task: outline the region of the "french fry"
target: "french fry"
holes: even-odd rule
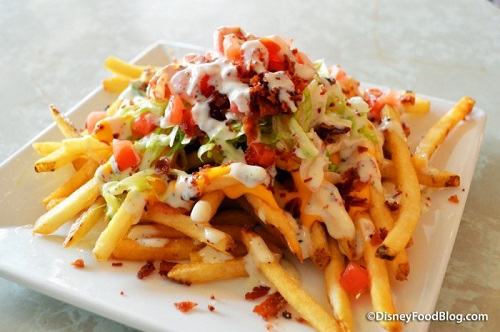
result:
[[[46,156],[62,147],[62,143],[60,142],[34,142],[32,145],[33,149],[41,156]]]
[[[69,247],[79,242],[97,223],[100,220],[104,217],[105,209],[106,208],[105,201],[102,197],[99,197],[86,211],[79,216],[79,217],[72,225],[63,244],[64,247]]]
[[[65,223],[76,216],[81,211],[88,208],[97,198],[100,194],[101,183],[95,176],[92,179],[72,193],[70,196],[53,208],[45,213],[36,221],[33,232],[44,235],[53,233],[54,232]]]
[[[341,331],[341,328],[337,321],[331,316],[293,279],[292,279],[275,259],[273,254],[266,245],[262,238],[255,233],[244,229],[242,232],[242,239],[252,257],[260,270],[268,280],[297,312],[310,324],[318,331]]]
[[[333,315],[341,327],[343,331],[353,331],[353,326],[351,306],[349,296],[340,283],[340,277],[345,268],[345,256],[340,251],[336,240],[330,237],[328,239],[328,245],[331,259],[330,260],[324,271],[326,292],[330,304],[333,310]]]
[[[302,250],[297,238],[293,225],[294,221],[292,217],[281,210],[277,210],[271,207],[267,202],[256,196],[251,194],[245,194],[245,197],[253,208],[255,213],[261,220],[264,224],[273,226],[283,235],[290,251],[296,255],[300,262],[303,260]]]
[[[369,211],[373,222],[379,234],[384,236],[390,232],[394,226],[394,219],[389,209],[385,203],[384,195],[373,186],[370,186],[371,205]],[[405,249],[402,249],[393,260],[387,262],[389,269],[396,279],[401,281],[407,279],[410,271],[410,265],[407,254]]]
[[[385,133],[388,146],[391,153],[395,168],[396,183],[397,189],[401,192],[401,196],[399,215],[394,227],[385,238],[377,250],[377,256],[389,260],[393,260],[401,250],[405,248],[411,238],[420,216],[420,188],[409,150],[398,115],[392,107],[385,105],[382,110],[381,113],[384,118],[391,123]]]
[[[56,109],[54,105],[50,104],[52,105],[49,105],[51,113],[51,114],[57,125],[59,129],[65,138],[77,138],[82,136],[77,128],[71,123],[69,119],[58,110]]]
[[[190,263],[181,263],[174,266],[167,275],[169,279],[179,283],[189,285],[237,278],[242,277],[248,277],[248,274],[245,268],[245,262],[243,258],[237,258],[221,262],[211,263],[198,262]]]
[[[114,77],[104,79],[102,83],[103,84],[103,88],[104,90],[109,92],[118,94],[125,90],[129,85],[130,83],[130,78],[125,77],[121,76],[112,76]]]
[[[330,252],[327,240],[327,235],[322,223],[317,221],[311,225],[310,230],[311,251],[310,255],[311,259],[316,266],[322,271],[325,269],[331,259]]]
[[[450,187],[456,187],[460,186],[460,177],[459,175],[442,170],[432,170],[430,173],[427,166],[425,170],[416,169],[419,183],[427,187],[441,188]]]
[[[148,238],[177,238],[186,237],[186,235],[173,228],[163,225],[159,224],[145,223],[138,223],[140,224],[133,225],[128,232],[127,237],[131,239]]]
[[[425,170],[430,159],[438,147],[444,140],[452,129],[471,112],[474,106],[475,102],[471,97],[464,97],[459,100],[457,104],[436,122],[429,130],[417,146],[413,155],[413,162],[418,169]]]
[[[360,226],[361,218],[363,218],[368,222],[372,222],[368,214],[361,214],[355,221],[357,227],[360,228],[364,238],[364,258],[370,278],[370,294],[374,312],[383,312],[389,314],[395,314],[396,310],[393,302],[389,278],[387,268],[384,260],[376,256],[377,246],[372,244],[370,235],[363,232],[366,228]],[[400,321],[393,320],[395,321],[380,321],[379,323],[388,331],[400,331],[402,328]]]
[[[109,258],[117,246],[119,242],[129,230],[131,226],[139,221],[142,215],[146,202],[147,197],[145,193],[132,190],[127,193],[126,198],[97,240],[97,241],[93,250],[93,254],[97,261],[104,261]]]
[[[84,165],[70,178],[62,185],[46,197],[42,201],[46,208],[50,207],[51,208],[53,207],[53,203],[49,207],[49,202],[55,202],[54,199],[58,199],[65,198],[70,195],[76,190],[91,179],[94,175],[96,170],[99,165],[98,162],[92,159],[88,159]]]
[[[104,63],[104,67],[108,70],[114,74],[125,77],[131,79],[135,79],[140,77],[144,69],[143,68],[129,63],[112,56],[109,56]]]
[[[143,245],[137,241],[127,238],[120,239],[117,245],[112,251],[111,256],[113,259],[122,260],[144,261],[153,260],[181,261],[189,259],[190,253],[198,248],[199,244],[197,244],[195,240],[187,237],[168,239],[163,238],[158,240],[164,240],[165,244],[161,246],[147,246]]]
[[[112,152],[112,148],[108,145],[97,140],[90,136],[82,136],[84,137],[66,139],[62,141],[62,147],[46,156],[39,159],[35,162],[35,172],[52,172],[74,161],[84,155],[97,161],[109,158]]]
[[[210,226],[203,226],[195,224],[190,217],[185,215],[176,213],[168,214],[164,213],[159,207],[152,207],[146,212],[145,219],[159,223],[174,228],[192,238],[209,245],[222,252],[232,253],[235,247],[234,240],[229,235]]]
[[[193,207],[190,214],[191,219],[196,223],[209,223],[210,221],[216,213],[225,196],[223,192],[218,190],[204,193]]]

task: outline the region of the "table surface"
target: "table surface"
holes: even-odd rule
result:
[[[0,0],[0,99],[2,103],[0,127],[0,161],[5,160],[52,122],[46,106],[53,102],[62,110],[68,110],[108,76],[101,63],[109,54],[128,60],[158,39],[173,40],[210,47],[214,29],[223,25],[239,25],[246,31],[261,36],[275,34],[294,39],[295,46],[307,53],[312,59],[323,58],[330,63],[341,64],[345,70],[360,80],[392,87],[400,87],[453,101],[467,94],[477,100],[477,107],[486,111],[488,120],[478,163],[457,237],[435,310],[455,313],[489,313],[489,322],[456,324],[452,322],[430,323],[430,331],[492,331],[500,325],[500,251],[497,244],[500,237],[500,176],[495,175],[500,163],[500,131],[494,126],[500,124],[500,9],[487,1],[478,0],[410,1],[369,0],[353,1],[257,1],[239,2],[226,0],[216,1],[99,1],[14,1]],[[128,327],[74,307],[0,278],[0,325],[3,330],[102,331],[130,331]]]

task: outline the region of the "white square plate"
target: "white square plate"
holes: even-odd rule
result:
[[[33,165],[38,156],[32,149],[30,142],[0,166],[0,276],[71,304],[141,330],[191,331],[195,330],[216,331],[237,329],[241,331],[265,331],[267,323],[252,312],[255,302],[246,301],[243,295],[255,285],[244,279],[200,285],[184,286],[167,281],[154,274],[143,280],[137,279],[136,272],[143,263],[124,262],[123,267],[112,267],[111,262],[97,263],[92,256],[90,242],[77,248],[63,249],[64,229],[53,235],[41,237],[32,235],[32,225],[44,211],[40,200],[58,186],[66,177],[53,174],[36,174]],[[486,120],[485,113],[476,108],[467,119],[454,129],[432,159],[432,165],[460,174],[462,183],[459,188],[424,192],[423,199],[430,197],[430,207],[422,215],[414,236],[414,246],[408,250],[411,266],[409,281],[393,283],[395,304],[399,313],[433,313],[460,222],[478,155]],[[166,65],[170,56],[202,51],[204,49],[178,43],[158,42],[135,59],[138,64]],[[436,98],[424,96],[432,101],[431,113],[424,116],[414,115],[405,118],[411,129],[410,144],[413,148],[425,131],[441,115],[451,108],[454,103]],[[83,126],[88,111],[102,109],[117,97],[98,88],[68,113],[74,123]],[[322,277],[310,263],[299,267],[304,287],[329,311]],[[372,309],[367,294],[352,303],[356,328],[361,331],[377,331],[381,329],[377,323],[366,321],[365,314]],[[275,331],[313,331],[310,327],[297,321],[280,318],[271,322]],[[61,136],[55,126],[50,126],[33,141],[61,140]],[[176,310],[173,303],[187,300],[200,304],[187,314]],[[408,331],[426,331],[429,322],[412,322],[404,328]],[[87,267],[78,270],[70,264],[78,258],[83,258]],[[459,203],[450,203],[447,198],[455,194],[459,197]],[[207,305],[213,305],[216,311],[210,312]]]

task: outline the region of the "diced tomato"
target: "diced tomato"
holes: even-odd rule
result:
[[[245,41],[245,39],[237,36],[235,35],[225,35],[223,41],[223,47],[224,53],[223,53],[226,58],[234,62],[238,62],[241,58],[241,47]]]
[[[86,129],[89,134],[91,134],[94,130],[96,123],[101,120],[107,117],[107,113],[104,111],[93,111],[88,114],[86,121]]]
[[[165,112],[170,124],[180,124],[182,123],[184,104],[181,98],[177,95],[171,95],[168,105],[165,111]]]
[[[184,109],[182,112],[182,122],[180,125],[181,130],[189,137],[193,137],[198,135],[199,131],[199,129],[192,116],[191,110],[189,109]]]
[[[276,318],[279,312],[287,303],[287,302],[279,292],[275,292],[267,296],[265,300],[258,305],[254,307],[253,311],[262,317],[267,321],[273,318]]]
[[[280,55],[281,46],[273,40],[269,38],[261,38],[260,41],[266,48],[268,50],[269,56],[268,66],[268,70],[273,72],[278,71],[283,71],[287,69],[285,63]]]
[[[275,151],[270,147],[260,142],[254,142],[249,145],[245,153],[245,161],[250,165],[257,165],[265,168],[269,167],[273,165],[275,161]]]
[[[133,147],[133,143],[131,141],[114,139],[112,142],[113,154],[119,170],[122,171],[135,166],[139,164],[141,160],[137,153],[135,151]]]
[[[224,54],[224,48],[223,44],[225,36],[231,34],[235,34],[236,36],[244,38],[244,36],[243,32],[240,27],[221,27],[216,30],[214,34],[214,49],[220,53],[220,54]]]
[[[368,105],[369,105],[370,109],[369,113],[371,117],[375,119],[379,119],[381,110],[385,105],[390,105],[394,107],[398,107],[400,105],[400,101],[398,92],[394,90],[389,91],[384,93],[378,89],[368,89],[364,91],[363,98]]]
[[[205,97],[207,98],[214,92],[215,88],[215,87],[211,85],[210,86],[208,82],[210,78],[211,77],[207,74],[203,76],[200,81],[200,90]]]
[[[357,296],[368,290],[370,285],[370,281],[368,271],[363,267],[353,262],[349,262],[346,268],[342,274],[340,278],[340,283],[342,287],[352,295]]]
[[[143,113],[134,121],[133,130],[139,133],[142,137],[147,135],[156,129],[157,125],[155,122],[155,115],[150,112],[145,112],[147,113]]]

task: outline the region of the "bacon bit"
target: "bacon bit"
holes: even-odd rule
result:
[[[379,235],[382,240],[384,240],[388,234],[388,232],[386,228],[380,228],[379,233],[380,231]]]
[[[112,265],[114,267],[119,267],[123,266],[123,263],[121,262],[113,262]]]
[[[124,296],[125,294],[123,290],[122,292],[121,290],[120,295]]]
[[[184,313],[188,312],[189,311],[198,305],[198,303],[189,301],[184,301],[182,302],[178,302],[174,303],[174,306],[180,311]]]
[[[279,292],[275,292],[267,296],[265,300],[258,305],[254,307],[253,311],[262,317],[267,321],[272,318],[276,318],[280,310],[285,306],[287,302]]]
[[[299,316],[296,320],[297,322],[306,324],[308,323],[304,318],[300,317]]]
[[[386,232],[382,232],[382,228],[381,230],[381,234],[375,234],[371,237],[370,241],[372,245],[372,246],[376,246],[380,245],[383,241],[383,239],[387,234],[387,230],[383,229]],[[382,239],[382,233],[384,233],[384,237]]]
[[[160,276],[167,278],[168,278],[168,274],[177,263],[175,262],[170,262],[163,260],[160,263],[159,272]]]
[[[459,199],[457,195],[456,194],[451,196],[447,199],[451,202],[454,203],[459,203]]]
[[[211,295],[210,298],[211,300],[215,300],[215,296],[213,295]]]
[[[71,263],[72,266],[74,266],[78,268],[84,268],[85,266],[84,260],[82,259],[78,259]]]
[[[285,319],[290,319],[292,318],[292,314],[288,311],[284,311],[283,310],[282,315]]]
[[[268,331],[273,330],[274,326],[271,324],[266,324],[266,328]]]
[[[149,261],[144,265],[143,265],[137,273],[137,278],[142,279],[148,276],[156,269],[153,261]]]
[[[254,300],[263,296],[267,295],[270,289],[270,287],[261,285],[262,286],[258,286],[254,287],[252,291],[245,294],[245,299],[248,300]]]
[[[212,312],[215,311],[215,307],[212,305],[208,305],[208,310]]]

